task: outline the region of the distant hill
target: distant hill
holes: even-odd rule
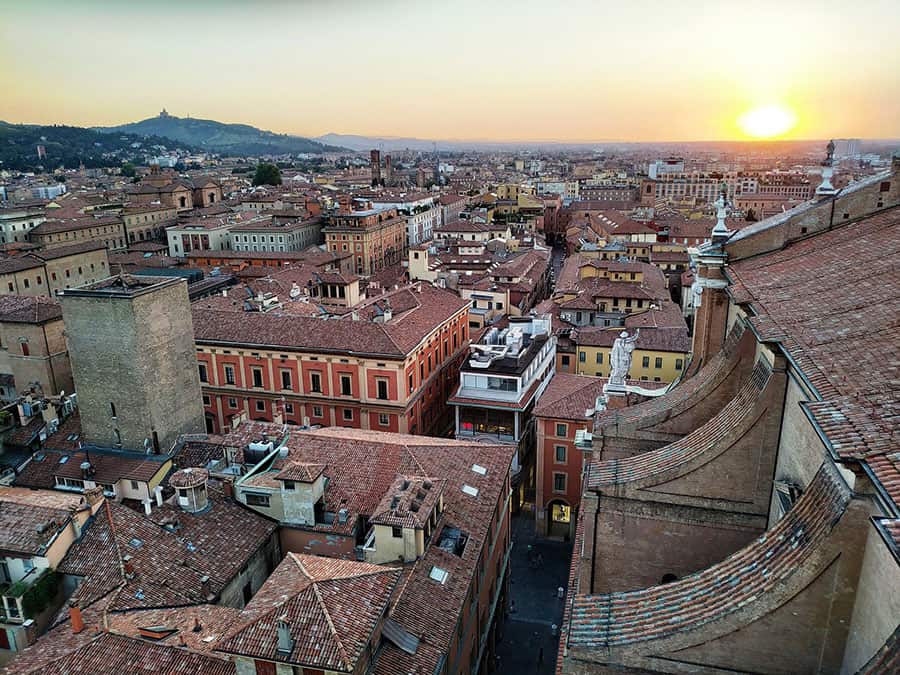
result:
[[[227,124],[211,120],[178,117],[165,113],[137,122],[112,127],[96,128],[100,132],[109,133],[120,132],[163,137],[202,148],[209,152],[234,156],[247,156],[309,153],[313,154],[346,151],[346,148],[329,145],[301,137],[275,133],[244,124]]]
[[[166,151],[181,150],[188,152],[198,152],[199,148],[156,136],[140,136],[129,134],[102,134],[92,129],[70,126],[15,125],[0,121],[0,169],[27,171],[53,170],[61,166],[69,169],[77,168],[82,164],[88,168],[116,166],[126,161],[141,163]],[[46,158],[38,159],[37,145],[42,145],[46,152]]]

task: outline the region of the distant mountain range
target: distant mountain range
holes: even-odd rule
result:
[[[164,146],[167,151],[178,149],[188,152],[199,152],[198,148],[166,138],[155,136],[139,136],[131,134],[102,134],[94,130],[81,127],[58,125],[49,126],[18,124],[11,124],[0,121],[0,169],[24,171],[52,170],[61,166],[70,169],[83,165],[88,168],[94,168],[114,166],[126,161],[144,163],[148,158],[160,155]],[[38,158],[38,146],[42,146],[46,156]]]
[[[127,133],[145,136],[158,136],[205,149],[206,151],[224,155],[242,156],[297,154],[305,153],[316,154],[346,151],[347,148],[323,143],[297,136],[275,133],[244,124],[227,124],[211,120],[178,117],[164,112],[157,116],[140,121],[112,127],[96,127],[97,131],[104,133]]]

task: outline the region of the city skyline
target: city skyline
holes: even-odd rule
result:
[[[893,75],[900,66],[900,51],[891,48],[891,31],[900,13],[890,2],[865,2],[851,8],[837,3],[796,3],[788,7],[766,2],[750,16],[736,9],[688,3],[676,9],[649,2],[617,6],[578,3],[552,8],[526,2],[511,7],[393,2],[374,6],[351,2],[338,8],[314,4],[258,3],[251,7],[234,3],[186,7],[165,1],[151,7],[123,7],[113,15],[99,2],[8,4],[0,44],[0,86],[8,94],[0,105],[0,118],[10,123],[113,125],[149,118],[165,106],[174,115],[251,124],[271,131],[313,137],[329,133],[450,140],[513,142],[672,142],[745,140],[769,136],[787,141],[834,137],[895,138],[900,135],[900,84]]]

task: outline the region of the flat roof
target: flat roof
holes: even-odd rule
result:
[[[69,297],[107,297],[130,298],[168,286],[180,283],[187,283],[185,278],[179,277],[165,277],[144,275],[121,274],[79,287],[58,291],[60,296]]]

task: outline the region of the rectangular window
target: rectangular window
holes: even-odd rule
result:
[[[567,355],[562,355],[561,360],[562,366],[569,366],[570,364],[570,357]]]
[[[345,421],[352,421],[353,419],[353,409],[348,408],[344,408],[343,410],[342,408],[342,416]]]
[[[266,408],[265,401],[260,400],[256,400],[258,401],[255,401],[255,408],[257,412],[265,412]]]
[[[387,380],[381,379],[376,380],[377,392],[377,398],[381,400],[388,400],[388,384]]]
[[[586,361],[586,352],[580,350],[579,355],[579,362],[581,363],[585,363]]]
[[[392,537],[397,538],[402,538],[402,528],[397,526],[393,526],[392,529]]]
[[[567,451],[566,446],[558,445],[555,448],[555,461],[558,463],[565,463]]]
[[[229,408],[234,409],[238,408],[237,403],[237,399],[235,398],[229,398],[228,400],[228,404]]]
[[[231,385],[235,385],[235,374],[234,367],[230,365],[225,365],[224,368],[225,378],[226,384]]]
[[[683,359],[676,359],[675,362],[675,369],[680,371],[683,367]]]
[[[252,374],[253,387],[258,388],[263,388],[263,376],[262,369],[254,367],[250,369]]]
[[[660,370],[663,366],[663,358],[659,357],[655,357],[655,368]]]
[[[208,407],[211,403],[210,397],[206,395],[202,395],[203,405]]]
[[[283,481],[284,489],[288,491],[292,491],[295,490],[295,485],[294,481],[287,480]]]
[[[564,493],[566,490],[566,474],[562,473],[553,473],[553,492],[559,492]]]
[[[285,403],[285,413],[290,415],[294,414],[294,405],[291,403]]]
[[[245,497],[247,506],[269,507],[270,503],[270,496],[266,494],[252,493],[246,493]]]
[[[323,416],[323,410],[321,406],[313,406],[312,410],[313,412],[313,416],[318,418],[322,418]]]
[[[135,491],[139,490],[139,485],[137,481],[131,479],[130,483],[131,489]]]
[[[380,413],[379,416],[379,425],[382,426],[389,426],[389,415],[385,413]]]
[[[345,374],[341,374],[340,377],[341,390],[341,394],[345,396],[352,396],[352,383],[350,375]]]
[[[556,423],[556,436],[564,438],[567,437],[567,424],[561,423]]]
[[[312,372],[310,375],[310,381],[311,391],[317,393],[322,393],[321,380],[321,374],[318,372]]]
[[[648,368],[650,364],[650,358],[649,356],[646,356],[642,357],[642,367],[644,368]]]
[[[200,381],[204,383],[208,382],[207,369],[205,364],[199,364],[198,368],[199,370],[199,377]]]
[[[291,372],[287,370],[281,370],[281,379],[282,389],[292,389],[292,383]]]
[[[596,355],[596,363],[598,364],[602,364],[603,362],[603,353],[598,351]]]

